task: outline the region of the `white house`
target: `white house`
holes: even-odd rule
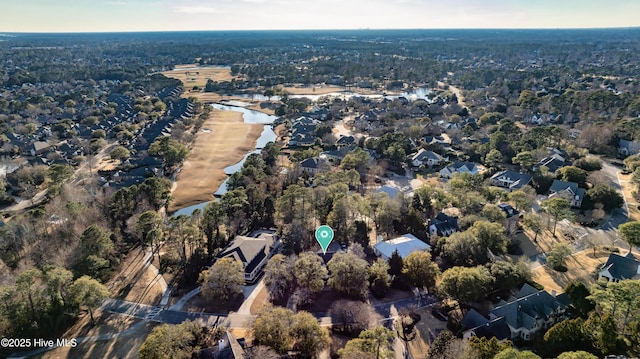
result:
[[[513,190],[517,190],[530,183],[532,178],[529,174],[521,173],[507,170],[498,172],[491,177],[490,180],[491,185],[502,187],[508,189],[509,191]]]
[[[455,173],[468,173],[472,175],[480,173],[480,168],[476,163],[463,161],[457,161],[452,164],[447,166],[440,171],[440,176],[446,178],[452,178]]]
[[[427,151],[421,148],[417,153],[410,155],[411,162],[414,167],[419,167],[423,165],[429,167],[437,166],[446,161],[447,159],[432,151]]]
[[[401,236],[387,241],[383,241],[381,236],[378,236],[378,242],[373,246],[375,254],[388,261],[395,251],[397,250],[399,255],[404,259],[411,253],[415,251],[431,251],[431,246],[411,234],[405,234]]]

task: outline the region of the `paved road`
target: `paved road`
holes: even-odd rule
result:
[[[158,306],[152,306],[116,299],[106,299],[100,309],[113,313],[126,315],[145,320],[173,324],[178,324],[186,320],[201,320],[206,324],[210,326],[218,325],[231,328],[247,328],[251,326],[251,322],[256,315],[235,313],[228,314],[184,311],[173,309],[168,309]],[[373,305],[374,309],[384,318],[394,317],[397,311],[403,308],[428,306],[438,301],[435,296],[428,295],[426,296],[405,298],[385,303],[378,303]],[[331,325],[331,318],[327,316],[326,312],[311,313],[319,320],[321,324],[327,326]]]

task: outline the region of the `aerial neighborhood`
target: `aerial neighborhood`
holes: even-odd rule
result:
[[[0,297],[0,335],[4,338],[84,338],[75,346],[0,348],[0,356],[188,358],[559,358],[638,357],[640,349],[640,269],[640,109],[639,30],[605,29],[501,34],[488,31],[362,31],[219,33],[138,33],[125,38],[112,34],[20,34],[0,42]],[[560,35],[566,46],[555,45]]]

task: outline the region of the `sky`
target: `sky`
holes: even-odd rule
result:
[[[0,9],[2,16],[0,32],[105,32],[138,31],[230,30],[317,29],[429,29],[454,28],[585,28],[616,27],[640,27],[640,1],[636,0],[280,0],[3,0]]]

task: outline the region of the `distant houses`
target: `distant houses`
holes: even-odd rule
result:
[[[290,138],[288,144],[289,147],[307,147],[313,145],[316,139],[315,132],[318,124],[317,120],[307,117],[303,116],[291,121]]]

